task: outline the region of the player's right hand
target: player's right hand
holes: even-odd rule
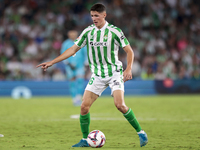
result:
[[[44,71],[48,70],[46,69],[54,64],[50,61],[51,62],[45,62],[40,64],[36,66],[37,68],[41,66],[41,67]]]

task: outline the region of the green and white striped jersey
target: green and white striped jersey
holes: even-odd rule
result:
[[[75,40],[75,44],[81,48],[87,45],[87,50],[88,60],[91,72],[98,76],[102,76],[100,77],[104,78],[107,76],[111,77],[112,76],[114,71],[121,71],[122,73],[122,65],[121,61],[118,60],[118,54],[119,46],[123,48],[124,47],[129,44],[128,40],[126,38],[123,33],[120,29],[113,25],[107,23],[100,29],[97,28],[94,24],[84,29],[80,36]]]

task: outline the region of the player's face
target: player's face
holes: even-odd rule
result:
[[[74,41],[74,39],[75,41],[78,36],[78,32],[74,30],[70,30],[68,33],[68,37]]]
[[[91,17],[93,21],[93,22],[97,28],[101,29],[105,24],[105,22],[106,12],[98,13],[100,12],[95,11],[91,11],[91,13],[90,11]]]

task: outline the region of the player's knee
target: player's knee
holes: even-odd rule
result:
[[[120,112],[125,113],[127,112],[128,108],[125,104],[118,103],[114,105],[116,106],[116,107]]]
[[[89,108],[91,108],[83,103],[81,105],[81,115],[87,115],[85,114],[89,113]]]
[[[118,103],[116,104],[115,105],[118,110],[122,110],[124,106],[123,105],[123,104]]]

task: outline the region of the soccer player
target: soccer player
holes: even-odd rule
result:
[[[84,89],[84,81],[85,69],[85,65],[87,62],[87,51],[86,47],[83,47],[82,49],[78,51],[74,57],[71,57],[63,61],[65,65],[66,75],[67,73],[67,78],[70,82],[69,85],[70,93],[72,97],[73,105],[76,106],[80,106],[82,102],[82,97]],[[78,32],[75,30],[71,30],[69,31],[68,32],[68,39],[63,42],[61,49],[61,54],[63,53],[69,48],[74,45],[74,42],[78,36]]]
[[[86,140],[89,133],[90,117],[90,108],[93,103],[109,85],[111,89],[111,94],[114,99],[114,103],[117,108],[124,116],[129,122],[136,131],[139,136],[140,142],[141,147],[146,145],[148,141],[146,133],[142,129],[133,112],[130,108],[126,106],[124,99],[124,82],[132,79],[132,75],[131,70],[133,62],[134,54],[132,49],[127,39],[119,28],[115,26],[110,24],[105,20],[106,16],[106,7],[102,4],[96,4],[91,7],[90,12],[93,23],[91,26],[87,27],[75,41],[75,44],[67,50],[61,55],[49,62],[46,62],[39,65],[37,67],[41,66],[44,71],[49,67],[58,62],[68,58],[73,55],[81,48],[86,45],[87,49],[88,60],[91,71],[93,73],[84,93],[82,102],[81,106],[80,119],[80,124],[83,137],[79,142],[71,147],[90,147]],[[123,48],[127,55],[127,67],[123,73],[122,67],[122,63],[118,59],[118,52],[119,46]]]

